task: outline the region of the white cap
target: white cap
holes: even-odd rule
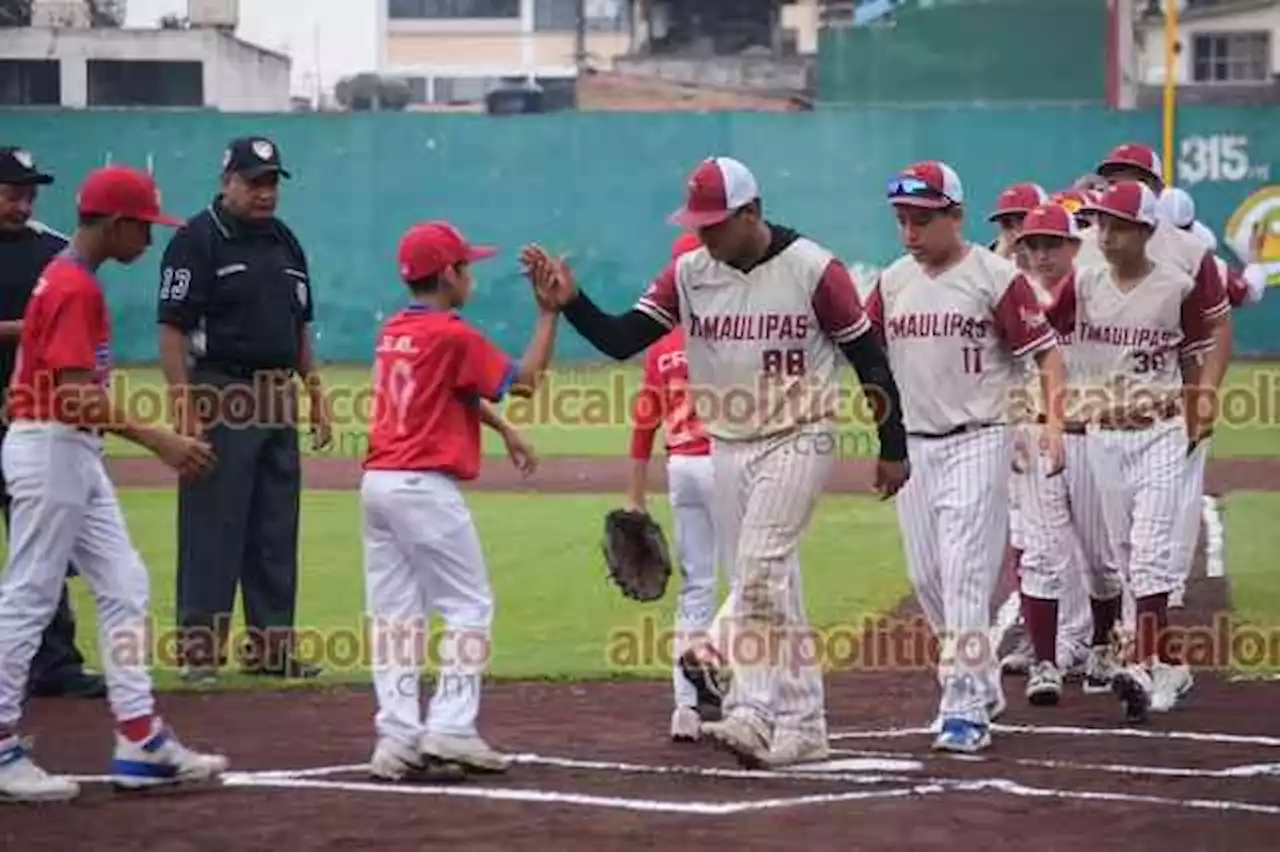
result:
[[[1168,187],[1161,192],[1158,201],[1158,211],[1160,219],[1179,228],[1186,229],[1191,227],[1196,219],[1196,207],[1191,195],[1179,187]]]

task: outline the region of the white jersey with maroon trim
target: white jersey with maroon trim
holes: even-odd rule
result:
[[[1220,278],[1219,270],[1214,260],[1214,256],[1196,236],[1161,219],[1147,245],[1147,253],[1152,260],[1169,264],[1195,278],[1204,278],[1206,287],[1214,288],[1211,278]],[[1081,230],[1082,243],[1076,259],[1076,267],[1081,270],[1092,267],[1106,268],[1108,263],[1099,245],[1099,230],[1096,226]]]
[[[637,308],[670,329],[678,323],[684,327],[692,400],[709,435],[721,440],[753,440],[792,431],[802,424],[830,419],[840,411],[841,389],[837,379],[842,357],[839,348],[870,330],[870,324],[846,266],[829,251],[790,230],[773,225],[774,238],[768,254],[752,269],[744,272],[712,258],[704,247],[686,253],[662,272],[636,304]]]
[[[902,257],[883,271],[867,305],[873,324],[882,331],[902,401],[906,430],[919,434],[943,434],[971,425],[1010,422],[1010,402],[1027,380],[1021,360],[1056,345],[1056,337],[1031,284],[1015,265],[982,246],[972,245],[961,262],[936,276],[931,276],[910,256]]]
[[[1212,322],[1230,309],[1221,281],[1197,279],[1173,264],[1156,262],[1146,278],[1125,290],[1120,289],[1108,267],[1082,269],[1065,285],[1049,314],[1060,334],[1073,338],[1068,363],[1072,418],[1093,419],[1110,413],[1115,415],[1180,401],[1182,384],[1180,359],[1197,355],[1213,346]]]

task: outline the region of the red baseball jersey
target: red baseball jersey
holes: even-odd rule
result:
[[[688,368],[683,327],[678,326],[648,349],[645,356],[642,384],[633,407],[633,431],[630,451],[632,459],[647,460],[651,457],[656,433],[659,428],[664,429],[666,450],[669,455],[707,455],[710,451],[710,441],[694,410],[688,391]]]
[[[57,257],[46,266],[25,309],[14,373],[10,383],[7,414],[10,420],[74,420],[74,413],[56,411],[55,396],[57,374],[62,371],[91,371],[98,384],[105,387],[109,382],[111,363],[110,341],[111,329],[110,318],[101,287],[95,275],[75,258],[64,254]]]
[[[498,401],[504,397],[518,373],[511,359],[456,313],[414,305],[389,318],[381,329],[374,360],[372,420],[364,466],[365,470],[436,471],[460,480],[474,479],[479,473],[481,450],[479,400]]]

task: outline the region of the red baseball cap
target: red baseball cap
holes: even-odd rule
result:
[[[693,230],[714,225],[726,220],[738,210],[760,197],[756,179],[747,167],[739,161],[728,157],[713,157],[703,161],[688,178],[686,200],[683,206],[670,215],[669,222]]]
[[[1136,181],[1119,181],[1111,186],[1080,211],[1108,215],[1128,221],[1155,227],[1158,221],[1157,208],[1158,200],[1154,192],[1144,184]]]
[[[678,236],[671,246],[671,255],[673,261],[686,253],[695,250],[703,245],[700,239],[695,233],[689,233],[687,232]]]
[[[889,181],[886,195],[893,205],[898,205],[940,209],[962,204],[964,200],[963,188],[957,173],[946,163],[939,161],[925,161],[913,164],[902,170]]]
[[[1078,225],[1072,213],[1057,203],[1045,203],[1034,208],[1027,213],[1023,221],[1023,226],[1018,238],[1020,240],[1033,235],[1060,237],[1076,241],[1081,239]]]
[[[160,192],[152,176],[144,171],[122,165],[111,165],[91,171],[79,188],[76,201],[78,214],[112,216],[168,226],[181,226],[185,220],[162,212]]]
[[[494,247],[471,245],[456,227],[446,221],[433,221],[414,225],[404,234],[399,244],[398,259],[401,277],[406,282],[418,281],[440,272],[449,267],[461,262],[473,262],[494,256],[498,252]]]
[[[1125,143],[1114,147],[1097,167],[1096,172],[1103,176],[1116,169],[1125,167],[1139,169],[1159,181],[1163,181],[1163,165],[1160,157],[1148,146],[1138,143]]]
[[[1040,185],[1030,182],[1023,182],[1014,184],[1004,189],[998,196],[995,211],[988,216],[988,220],[993,222],[1003,217],[1011,215],[1026,215],[1034,208],[1043,204],[1048,200],[1047,193]]]

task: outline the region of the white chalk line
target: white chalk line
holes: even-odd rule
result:
[[[1225,533],[1218,504],[1213,495],[1204,495],[1202,505],[1202,517],[1205,527],[1206,549],[1206,576],[1210,578],[1220,578],[1225,576],[1226,569],[1224,555]]]
[[[1226,744],[1257,745],[1280,748],[1280,737],[1209,732],[1165,731],[1131,728],[1093,728],[1089,727],[1017,725],[993,723],[990,729],[996,733],[1009,733],[1093,737],[1123,737],[1149,739],[1163,739]],[[932,734],[927,727],[907,727],[876,730],[849,730],[830,733],[829,740],[888,739],[927,735]]]
[[[987,763],[996,762],[1034,768],[1060,769],[1130,775],[1147,775],[1160,777],[1213,778],[1246,778],[1267,777],[1280,775],[1280,763],[1241,765],[1219,769],[1167,766],[1117,764],[1100,764],[1041,759],[1007,758],[993,758],[977,755],[939,755],[936,759],[957,762]],[[854,757],[894,759],[919,759],[918,755],[906,752],[892,752],[873,750],[832,749],[832,754]]]

